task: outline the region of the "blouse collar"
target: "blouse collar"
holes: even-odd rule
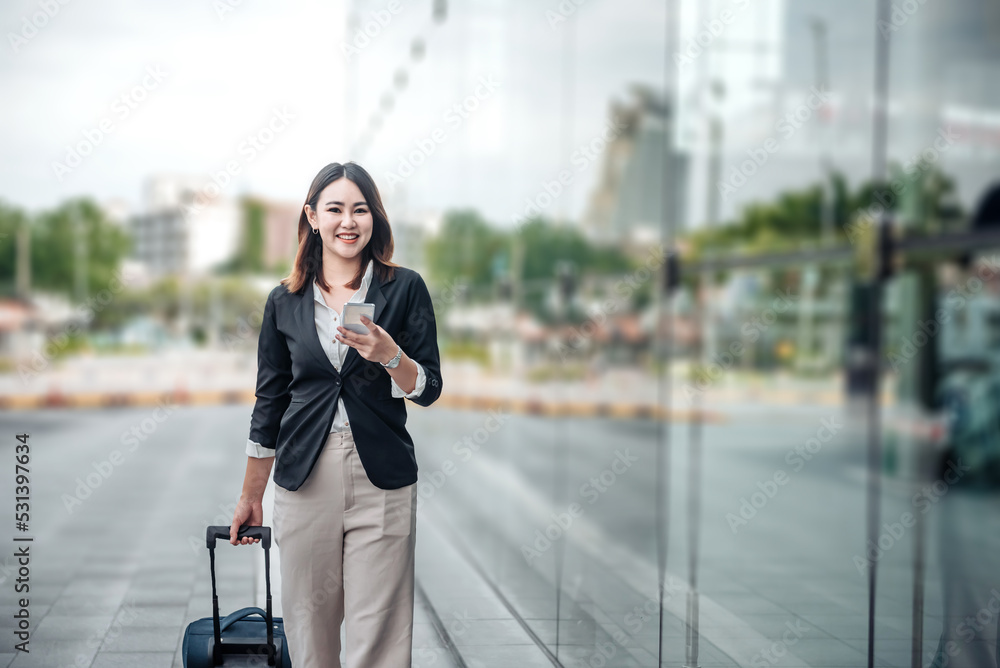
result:
[[[370,259],[363,276],[360,288],[359,288],[362,301],[365,297],[370,287],[373,274],[373,260]],[[316,279],[314,279],[313,286],[314,300],[319,302],[325,304],[321,289]]]

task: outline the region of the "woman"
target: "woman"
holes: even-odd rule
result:
[[[256,397],[247,447],[248,461],[243,488],[231,525],[232,545],[242,525],[261,525],[263,493],[274,463],[273,530],[280,551],[281,599],[290,658],[295,668],[340,668],[340,624],[347,619],[347,662],[351,667],[409,668],[411,657],[417,468],[412,440],[405,427],[405,398],[425,407],[437,400],[442,386],[434,313],[429,293],[419,273],[392,263],[393,237],[377,188],[369,174],[356,163],[330,163],[313,179],[299,222],[297,255],[291,273],[267,297],[259,340]],[[344,302],[374,303],[373,319],[361,318],[369,333],[357,334],[340,326]],[[242,545],[259,541],[242,537]]]

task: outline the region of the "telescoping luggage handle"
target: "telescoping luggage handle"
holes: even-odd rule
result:
[[[273,626],[272,603],[270,583],[270,571],[269,552],[271,541],[271,527],[257,526],[245,526],[238,529],[237,540],[247,537],[260,539],[265,554],[266,614],[268,666],[274,666],[276,662],[276,648],[273,637]],[[222,666],[222,651],[221,626],[216,583],[214,550],[217,539],[230,540],[230,526],[208,526],[207,531],[206,542],[209,550],[212,585],[214,642],[213,651],[213,664]]]

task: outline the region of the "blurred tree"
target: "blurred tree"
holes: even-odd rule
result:
[[[446,214],[440,232],[427,243],[426,250],[431,280],[447,285],[462,283],[469,285],[471,291],[475,293],[492,289],[494,257],[505,250],[507,243],[503,234],[490,226],[474,209],[455,210]]]
[[[219,333],[222,345],[233,345],[237,342],[252,346],[256,345],[267,294],[262,294],[238,277],[232,276],[225,276],[216,279]],[[194,327],[206,330],[212,325],[212,297],[209,281],[202,281],[192,287],[192,318]]]
[[[622,251],[614,246],[600,247],[592,245],[577,228],[570,226],[555,226],[545,219],[535,218],[524,223],[519,231],[524,248],[524,255],[522,279],[528,281],[539,279],[552,279],[556,274],[556,269],[560,262],[569,261],[581,274],[596,275],[606,275],[626,272],[631,269],[630,262]]]
[[[128,234],[122,227],[108,220],[99,207],[90,199],[82,198],[64,202],[54,210],[41,213],[32,225],[31,253],[32,287],[61,294],[73,300],[77,299],[78,244],[82,236],[86,261],[86,291],[92,297],[112,285],[131,244]],[[8,274],[4,266],[3,280],[7,281],[14,274]]]
[[[264,221],[266,212],[264,202],[251,197],[245,197],[240,201],[241,215],[240,238],[238,250],[231,260],[220,265],[219,272],[228,274],[233,273],[259,273],[266,269],[264,260],[265,240],[265,225]]]
[[[22,210],[0,201],[0,295],[7,296],[13,296],[16,291],[17,253],[17,234],[22,225],[27,224],[27,216]]]
[[[521,280],[526,286],[523,292],[523,305],[543,322],[551,322],[555,314],[546,304],[549,293],[556,285],[558,269],[561,263],[568,263],[580,277],[586,276],[591,277],[627,274],[634,267],[622,249],[612,246],[595,246],[575,227],[566,225],[558,226],[543,218],[533,218],[524,222],[517,233],[523,250]],[[567,315],[571,323],[583,320],[583,314],[571,308]]]
[[[288,259],[281,259],[275,263],[272,269],[272,274],[279,276],[284,277],[290,274],[292,266],[292,260]]]
[[[167,278],[144,289],[126,289],[115,295],[115,299],[102,308],[94,310],[94,318],[89,325],[92,331],[105,331],[120,328],[134,318],[144,316],[149,316],[166,323],[166,315],[176,316],[179,312],[180,294],[176,279]]]
[[[122,292],[106,307],[96,312],[91,329],[114,329],[137,317],[149,317],[167,326],[179,319],[182,308],[182,287],[178,278],[174,276],[167,276],[143,289],[127,289]],[[214,279],[217,283],[216,305],[219,310],[217,325],[224,345],[234,341],[256,343],[266,294],[261,294],[239,276],[222,276]],[[190,307],[191,328],[204,333],[213,325],[211,289],[207,280],[202,280],[190,285],[191,301]]]
[[[774,253],[800,249],[805,245],[820,242],[822,231],[822,187],[818,184],[800,190],[781,193],[772,202],[755,202],[747,205],[735,221],[709,229],[694,230],[685,236],[693,259],[734,253]],[[890,211],[899,211],[908,194],[920,205],[915,220],[909,221],[913,228],[928,231],[949,227],[962,218],[962,213],[955,203],[955,182],[934,166],[904,170],[898,165],[892,165],[890,183],[863,182],[852,192],[843,174],[834,173],[832,183],[835,239],[843,244],[850,241],[850,226],[858,213],[870,212],[873,202],[880,202]],[[777,288],[792,286],[796,281],[797,271],[774,270],[772,285]],[[833,268],[821,267],[821,284],[825,284],[825,275]],[[696,277],[688,275],[684,280],[685,284],[692,285]],[[724,276],[718,276],[715,280],[724,280]]]
[[[822,187],[818,184],[800,190],[781,193],[772,202],[755,202],[747,205],[735,221],[709,229],[695,230],[687,235],[695,257],[703,256],[707,252],[776,252],[798,248],[804,242],[819,241],[821,235]],[[835,234],[838,241],[848,241],[847,226],[857,212],[867,211],[873,202],[882,202],[889,211],[897,211],[908,190],[915,188],[923,219],[952,221],[961,216],[954,203],[955,182],[934,166],[905,172],[898,164],[891,167],[892,180],[888,183],[863,182],[852,193],[843,174],[835,173],[832,178],[834,205]]]
[[[596,247],[579,230],[571,226],[557,226],[543,217],[527,220],[514,232],[498,229],[491,226],[473,209],[448,212],[439,233],[427,243],[427,255],[432,281],[446,285],[467,285],[470,299],[492,299],[496,294],[496,284],[511,267],[516,244],[520,246],[520,275],[514,278],[522,287],[522,305],[545,321],[552,315],[546,305],[547,295],[555,284],[557,266],[562,262],[569,262],[581,276],[608,276],[626,273],[633,269],[633,263],[622,250],[616,247]]]

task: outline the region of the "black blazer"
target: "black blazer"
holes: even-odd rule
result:
[[[321,346],[315,325],[313,288],[310,281],[300,294],[292,293],[282,284],[273,289],[266,300],[259,339],[256,401],[251,418],[250,439],[267,448],[275,448],[274,482],[292,492],[304,483],[325,445],[339,400],[343,399],[358,454],[371,482],[381,489],[395,489],[417,482],[417,467],[412,440],[405,427],[406,415],[405,399],[392,397],[389,373],[378,363],[365,360],[354,348],[349,348],[339,374]],[[381,284],[375,270],[365,301],[375,305],[373,321],[385,330],[403,350],[426,370],[426,386],[420,396],[410,401],[426,407],[440,396],[442,385],[435,319],[430,294],[421,276],[410,268],[394,267],[394,277]]]

